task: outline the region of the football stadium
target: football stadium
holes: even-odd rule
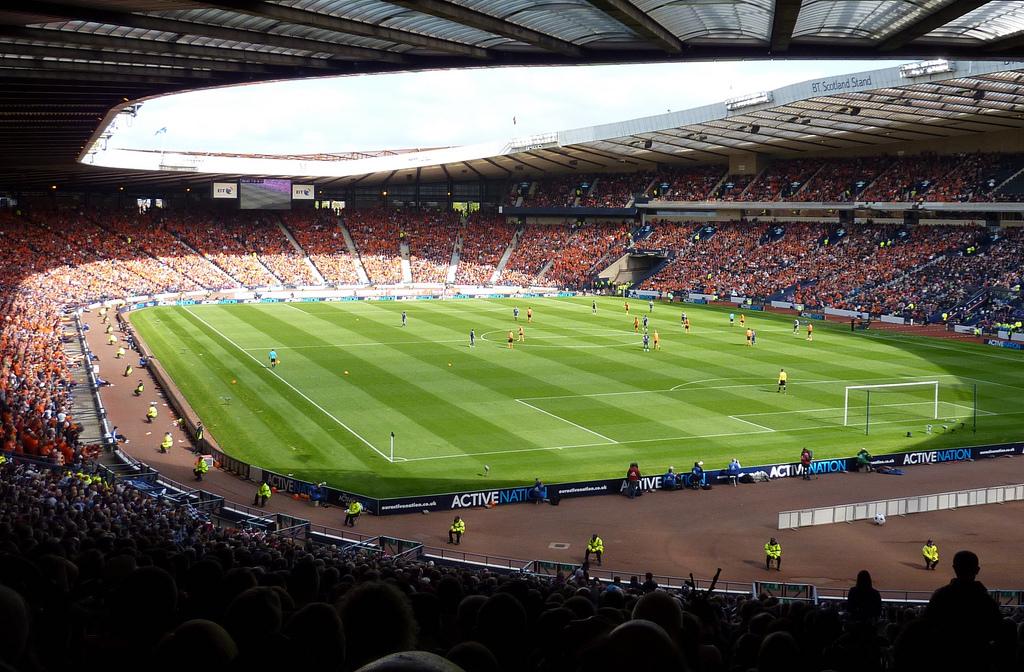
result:
[[[692,0],[221,0],[50,0],[0,7],[0,225],[3,321],[0,325],[0,602],[0,670],[63,670],[92,659],[114,669],[299,667],[333,670],[487,671],[638,668],[702,671],[1022,670],[1024,665],[1024,300],[1024,59],[1024,3],[980,0]],[[397,72],[426,84],[431,73],[600,72],[600,66],[671,67],[683,100],[700,100],[691,65],[716,60],[752,69],[824,61],[829,72],[674,110],[647,109],[644,87],[604,93],[615,119],[455,144],[432,134],[403,149],[397,126],[387,149],[277,153],[179,147],[165,125],[138,147],[122,141],[150,107],[172,96],[276,82],[356,81]],[[284,104],[316,109],[315,95]]]

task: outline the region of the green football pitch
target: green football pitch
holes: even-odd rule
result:
[[[746,323],[757,331],[757,346],[747,347],[740,322],[730,328],[728,308],[658,303],[649,314],[647,301],[632,301],[632,316],[625,315],[621,299],[599,297],[594,315],[590,297],[388,302],[379,301],[216,305],[147,308],[132,315],[133,323],[222,448],[232,456],[276,472],[380,497],[532,484],[534,478],[555,482],[617,477],[635,460],[645,474],[663,473],[669,465],[686,470],[698,459],[714,470],[736,456],[745,466],[795,461],[804,445],[813,449],[816,459],[853,455],[862,445],[875,454],[1024,440],[1024,355],[1011,351],[953,341],[907,337],[879,331],[851,333],[848,322],[816,322],[813,343],[792,330],[793,316],[746,312]],[[661,337],[661,351],[644,352],[632,318],[646,315]],[[848,386],[925,382],[919,386],[878,388],[846,392]],[[527,341],[507,349],[508,330],[524,327]],[[776,391],[780,367],[790,375],[787,394]],[[679,321],[684,309],[691,320],[691,334],[684,334]],[[267,366],[271,348],[281,357],[277,368]],[[475,330],[476,346],[469,348],[469,330]],[[527,307],[534,311],[533,324],[526,323]]]

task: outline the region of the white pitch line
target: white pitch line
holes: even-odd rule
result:
[[[686,392],[710,390],[764,387],[775,387],[775,380],[768,377],[760,377],[767,382],[752,384],[714,386],[710,386],[688,389],[683,389],[681,384],[668,389],[654,390],[639,390],[568,395],[522,398],[523,401],[575,398],[582,398],[656,393],[675,392],[681,391]],[[851,382],[865,382],[881,380],[895,380],[894,376],[856,379],[808,381],[791,382],[789,386],[831,384],[841,384]],[[954,374],[942,374],[927,376],[914,376],[935,378],[948,377],[961,377]],[[717,378],[705,380],[724,380],[728,378]],[[704,381],[692,381],[698,383]],[[736,379],[746,379],[746,377]]]
[[[412,345],[418,344],[429,345],[440,343],[468,343],[468,335],[466,338],[445,340],[429,341],[423,340],[409,341],[387,342],[378,341],[372,342],[344,343],[312,345],[298,346],[270,346],[246,348],[239,348],[247,351],[264,351],[272,349],[283,350],[313,349],[322,348],[364,347],[371,346]]]
[[[1020,363],[1024,361],[1024,357],[1013,357],[1001,356],[997,354],[978,351],[974,349],[966,349],[954,348],[931,343],[924,342],[921,338],[912,335],[892,334],[877,334],[869,334],[869,337],[879,340],[897,340],[904,344],[919,347],[926,347],[936,349],[948,350],[962,354],[968,353],[974,355]]]
[[[315,401],[279,375],[272,369],[268,368],[258,359],[240,346],[203,318],[197,315],[186,307],[184,310],[193,316],[234,347],[245,354],[295,392],[336,423],[342,427],[382,457],[390,462],[390,458],[362,436]]]
[[[571,425],[583,431],[587,432],[612,444],[617,444],[618,442],[604,435],[564,418],[537,407],[521,399],[516,399],[517,402],[551,417]]]
[[[763,432],[735,432],[643,439],[628,440],[611,443],[583,444],[553,447],[542,447],[454,454],[406,458],[408,462],[464,458],[476,458],[482,456],[493,455],[512,454],[524,452],[538,452],[565,449],[638,444],[694,440],[712,438],[740,436],[749,436]],[[810,431],[824,431],[847,430],[851,428],[838,425],[815,425],[811,426],[773,430],[778,433],[784,433]],[[907,423],[913,420],[874,421],[873,425]],[[1024,410],[1020,412],[992,413],[1001,416],[1024,414]]]
[[[737,421],[743,423],[756,427],[767,432],[774,432],[777,430],[760,425],[756,423],[745,420],[738,416],[730,415],[729,418]]]
[[[967,411],[974,412],[975,409],[966,405],[949,402],[941,401],[940,399],[940,404],[946,404],[955,407],[966,409]],[[980,409],[977,409],[977,413],[980,415],[994,415],[996,413]],[[933,403],[931,402],[923,402],[926,403]]]

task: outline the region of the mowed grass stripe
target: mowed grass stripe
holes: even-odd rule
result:
[[[319,368],[321,375],[321,394],[334,386],[338,394],[328,393],[336,403],[344,403],[340,386],[347,386],[351,381],[369,379],[374,384],[363,388],[389,412],[365,419],[379,427],[382,422],[389,431],[403,432],[414,440],[403,442],[403,450],[398,454],[407,457],[443,450],[450,453],[453,448],[467,450],[452,429],[460,426],[468,439],[485,436],[501,445],[515,446],[530,441],[531,434],[539,434],[540,441],[534,445],[543,445],[553,438],[560,441],[576,442],[581,435],[568,433],[561,426],[551,423],[536,429],[523,429],[530,426],[525,413],[517,415],[503,397],[494,397],[502,404],[504,413],[494,413],[487,417],[475,411],[472,405],[454,403],[460,395],[451,396],[440,394],[450,387],[441,377],[451,377],[446,359],[436,353],[407,355],[398,347],[393,347],[386,357],[377,347],[371,351],[346,350],[346,361],[353,374],[340,381],[336,367],[324,366],[321,359],[315,360],[303,357],[310,365]],[[264,324],[273,324],[275,333],[288,335],[285,340],[300,339],[314,343],[321,340],[310,331],[299,330],[283,320],[261,314],[258,318]],[[496,425],[490,418],[520,415],[521,420],[507,427]],[[389,329],[402,329],[377,323],[373,328],[383,334]]]
[[[326,409],[385,441],[391,425],[400,425],[398,452],[418,461],[391,464],[353,446],[342,430],[326,431],[320,424],[331,423],[275,386],[271,376],[247,369],[250,358],[180,318],[179,333],[151,337],[140,319],[140,331],[154,347],[166,348],[200,374],[182,375],[181,386],[189,397],[210,396],[212,409],[193,401],[202,414],[225,415],[216,393],[233,373],[253,391],[234,400],[254,409],[235,413],[240,430],[213,433],[231,453],[267,468],[378,495],[413,494],[544,480],[575,480],[621,474],[630,461],[637,460],[648,474],[703,459],[708,467],[722,466],[734,455],[747,465],[795,459],[804,444],[821,457],[851,455],[863,444],[874,452],[936,448],[1022,438],[1019,416],[982,416],[977,436],[966,433],[925,435],[918,419],[896,420],[866,438],[860,430],[817,425],[790,411],[842,406],[842,387],[869,378],[884,382],[958,375],[1020,387],[1022,371],[997,358],[971,357],[971,348],[952,342],[941,350],[906,346],[900,339],[851,334],[847,324],[816,323],[814,344],[791,334],[792,316],[747,313],[747,322],[760,332],[758,347],[746,348],[741,327],[728,328],[728,308],[658,304],[650,318],[662,336],[664,352],[644,353],[618,298],[599,299],[598,315],[591,315],[590,298],[548,299],[508,299],[199,306],[192,308],[262,363],[270,346],[285,356],[277,373]],[[982,409],[1010,413],[1020,406],[1012,387],[981,386]],[[518,304],[528,344],[508,353],[503,342]],[[517,398],[623,443],[606,445],[596,436],[514,402]],[[775,375],[784,365],[793,384],[788,396],[775,393]],[[683,308],[690,315],[694,332],[684,336],[678,318]],[[781,430],[769,433],[738,421],[736,417]],[[478,348],[467,348],[470,327],[477,331]],[[578,397],[607,392],[638,393],[625,396]],[[634,312],[646,314],[646,302],[632,302]],[[409,327],[401,329],[401,310],[409,311]],[[492,330],[497,342],[482,342],[481,335]],[[285,444],[296,434],[311,444]],[[534,308],[535,324],[524,321],[529,306]],[[570,402],[533,401],[564,395]],[[488,480],[481,475],[484,462],[492,466]],[[339,372],[347,367],[354,371],[346,381]],[[275,431],[258,429],[268,418]],[[744,414],[779,413],[764,418]]]

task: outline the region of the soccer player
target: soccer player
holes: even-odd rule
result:
[[[756,346],[756,341],[757,335],[756,330],[751,330],[751,346]]]
[[[784,369],[780,369],[780,372],[778,378],[778,385],[777,392],[782,393],[786,393],[787,387],[788,375]]]
[[[643,318],[642,322],[642,326],[643,326],[645,330],[648,326],[648,319],[647,315],[644,315]]]
[[[649,299],[649,312],[653,312],[653,308],[654,304],[653,299]]]
[[[597,311],[596,300],[592,300],[592,314],[596,314]]]
[[[518,341],[521,343],[525,342],[525,333],[523,327],[520,325],[518,329]]]
[[[406,328],[407,324],[407,315],[406,311],[403,310],[401,314],[401,326]]]
[[[681,314],[680,322],[681,326],[685,326],[685,325],[687,318],[685,311],[684,310]]]
[[[272,368],[276,367],[278,363],[278,355],[275,350],[272,349],[269,353],[269,358],[270,364]]]
[[[739,323],[740,321],[740,324],[741,328],[745,326],[745,315],[741,313]]]
[[[813,324],[808,321],[807,328],[807,335],[806,339],[809,343],[813,341]]]
[[[690,334],[690,322],[688,318],[684,318],[684,330],[686,334]]]
[[[793,325],[793,333],[794,335],[798,334],[799,326],[800,328],[800,323],[799,319],[795,319]]]
[[[513,331],[510,330],[508,333],[507,344],[508,342],[508,349],[514,349],[514,338]]]
[[[624,303],[625,313],[628,315],[630,311],[630,309],[628,301],[627,301],[625,302]]]
[[[642,343],[644,352],[650,352],[649,343],[649,336],[647,332],[644,332],[642,336]]]
[[[749,327],[745,332],[746,338],[746,345],[748,346],[752,346],[752,331]]]
[[[527,314],[528,319],[528,323],[532,323],[533,312],[532,311],[532,307],[528,307]]]
[[[474,346],[475,348],[475,330],[471,329],[469,333],[469,347],[473,348]]]
[[[519,309],[517,305],[515,308],[514,306],[513,312],[514,320],[518,320],[519,313]]]
[[[653,332],[653,336],[654,350],[660,350],[660,337],[658,331],[655,329]]]
[[[639,328],[640,324],[639,317],[635,316],[633,325],[634,327],[634,333],[639,333]]]
[[[734,326],[735,318],[735,317],[734,313],[730,313],[729,316],[729,322],[731,327]]]

